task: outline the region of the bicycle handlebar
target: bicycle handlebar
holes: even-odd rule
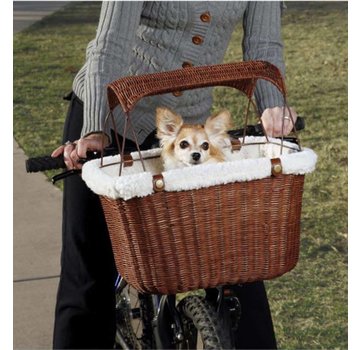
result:
[[[62,168],[66,168],[63,157],[62,155],[58,157],[54,158],[47,155],[38,157],[30,158],[26,160],[26,170],[28,173],[41,172],[48,170],[53,170]],[[254,125],[249,125],[246,127],[245,136],[262,136],[264,135],[261,123]],[[89,151],[86,158],[79,161],[84,164],[87,161],[101,157],[101,152],[97,151],[95,152]],[[228,133],[231,137],[236,138],[242,137],[244,134],[244,129],[229,130]],[[299,116],[296,121],[295,126],[296,130],[301,130],[305,128],[305,123],[304,118]],[[104,149],[104,156],[106,156],[118,154],[118,149],[114,147],[109,147]],[[70,170],[69,175],[76,172]],[[294,141],[294,139],[290,137],[289,141]],[[286,137],[283,139],[288,140]]]
[[[64,161],[63,155],[55,158],[47,155],[38,157],[30,158],[26,160],[26,171],[29,173],[36,172],[40,172],[48,170],[54,170],[63,168],[67,168]],[[86,159],[80,159],[79,162],[84,163],[87,161],[101,157],[101,151],[88,151]],[[118,149],[113,147],[104,149],[104,156],[106,156],[118,154]]]

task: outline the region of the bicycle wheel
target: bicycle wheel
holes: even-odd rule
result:
[[[119,290],[116,296],[116,331],[115,348],[122,349],[151,349],[155,348],[153,335],[151,325],[151,321],[153,318],[153,311],[151,297],[150,295],[143,295],[137,292],[134,288],[129,285],[127,285],[120,290]]]
[[[184,340],[178,344],[178,349],[197,349],[201,348],[206,349],[228,349],[232,348],[231,343],[230,336],[223,327],[222,322],[211,305],[202,297],[194,295],[195,296],[188,296],[179,302],[178,307],[182,320],[184,332]]]

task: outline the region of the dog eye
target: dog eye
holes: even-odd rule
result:
[[[187,148],[189,145],[190,144],[186,141],[181,141],[180,144],[180,148],[183,149]]]
[[[209,149],[209,143],[208,142],[204,142],[201,146],[202,149],[206,151],[207,150]]]

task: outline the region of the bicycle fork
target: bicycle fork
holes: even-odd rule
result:
[[[176,343],[180,342],[184,339],[184,335],[183,330],[181,319],[178,311],[176,308],[176,295],[162,295],[157,307],[157,311],[153,320],[153,329],[155,337],[157,348],[162,349],[168,349],[175,348]],[[156,303],[156,296],[152,296],[155,303]]]
[[[206,298],[210,304],[214,307],[218,315],[218,319],[221,321],[224,331],[228,331],[228,335],[231,340],[231,344],[235,344],[235,335],[238,328],[241,315],[241,305],[239,300],[237,296],[237,290],[242,287],[239,285],[232,286],[222,286],[206,290]]]

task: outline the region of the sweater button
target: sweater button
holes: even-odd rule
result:
[[[177,91],[173,92],[173,95],[176,97],[178,97],[182,95],[184,93],[181,91]]]
[[[200,18],[202,22],[210,22],[211,18],[210,13],[208,12],[204,12],[206,13],[201,14]]]
[[[192,38],[192,42],[196,45],[199,45],[203,43],[203,38],[200,36],[195,36]]]
[[[184,63],[183,61],[182,67],[184,68],[188,68],[193,66],[194,65],[190,62],[185,61]]]

